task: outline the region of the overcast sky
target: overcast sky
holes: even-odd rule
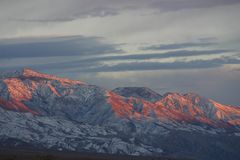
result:
[[[240,0],[0,0],[0,71],[9,70],[25,67],[29,67],[44,72],[81,80],[110,89],[121,86],[141,86],[148,87],[161,93],[169,92],[194,92],[206,97],[211,98],[225,104],[240,105],[240,23],[239,19],[240,11]]]

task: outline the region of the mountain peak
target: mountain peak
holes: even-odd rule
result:
[[[34,75],[36,76],[41,74],[43,74],[39,72],[29,68],[20,68],[22,69],[12,70],[6,71],[1,73],[0,75],[0,79],[13,78],[22,77],[20,76],[29,75],[35,76]]]
[[[4,72],[1,74],[0,75],[0,79],[17,78],[34,78],[39,79],[54,80],[58,81],[63,84],[85,84],[85,83],[78,80],[71,80],[67,78],[62,78],[52,75],[39,72],[34,70],[30,68],[24,68],[20,69],[11,71]]]
[[[163,97],[160,94],[146,87],[120,87],[116,88],[112,91],[124,97],[130,97],[141,98],[146,100],[155,101],[159,100]]]
[[[22,69],[23,73],[22,71],[23,75],[28,74],[30,74],[34,75],[35,74],[36,75],[43,74],[39,72],[30,68],[24,68]]]
[[[9,78],[18,77],[22,75],[23,75],[24,71],[23,67],[22,69],[14,70],[5,71],[0,73],[0,79],[4,79]]]
[[[18,70],[5,72],[1,74],[0,75],[0,92],[3,91],[5,96],[1,97],[0,98],[0,106],[4,106],[3,107],[11,110],[15,110],[25,112],[30,112],[34,114],[38,114],[38,113],[30,109],[32,107],[30,107],[23,102],[29,101],[33,99],[34,95],[38,89],[45,88],[44,92],[48,93],[50,95],[54,95],[60,97],[61,95],[57,86],[53,81],[57,81],[59,86],[65,87],[68,88],[69,86],[76,85],[81,85],[86,83],[84,83],[76,80],[72,80],[65,78],[60,78],[56,76],[51,75],[38,72],[29,68],[24,68]],[[6,88],[5,90],[3,89]]]
[[[191,92],[183,94],[176,92],[168,92],[166,93],[165,93],[163,97],[176,98],[181,98],[188,99],[192,101],[198,101],[202,100],[200,101],[206,101],[204,102],[208,101],[208,99],[199,95],[199,94]]]

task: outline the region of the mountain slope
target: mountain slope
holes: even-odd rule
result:
[[[148,101],[152,101],[154,102],[159,100],[163,97],[161,95],[150,89],[145,87],[118,87],[113,90],[111,90],[119,95],[126,97],[130,97],[141,98]]]
[[[173,155],[186,157],[187,156],[202,159],[223,159],[227,157],[233,157],[230,159],[239,159],[238,155],[240,142],[240,108],[221,104],[210,99],[205,98],[193,93],[184,94],[174,93],[168,93],[163,96],[147,88],[135,87],[118,88],[112,91],[93,85],[88,84],[80,81],[67,79],[45,74],[29,69],[18,70],[18,71],[3,73],[0,76],[0,137],[1,147],[33,146],[33,148],[41,148],[61,150],[69,150],[81,152],[90,152],[111,153],[135,155]],[[200,140],[194,140],[197,136]]]

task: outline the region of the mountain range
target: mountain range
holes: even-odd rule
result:
[[[1,72],[0,77],[0,148],[17,149],[25,149],[69,151],[93,153],[101,153],[127,155],[152,156],[164,156],[185,157],[208,160],[240,159],[240,106],[223,105],[211,99],[206,98],[194,93],[189,93],[183,94],[170,92],[162,95],[146,87],[121,87],[111,90],[106,89],[80,81],[63,78],[38,72],[28,68],[7,72]]]

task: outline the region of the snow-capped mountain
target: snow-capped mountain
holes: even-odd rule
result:
[[[66,78],[62,78],[37,72],[30,69],[23,69],[17,71],[1,73],[0,78],[0,147],[4,148],[8,147],[21,148],[28,147],[42,149],[65,150],[84,152],[94,152],[118,154],[141,155],[165,155],[191,157],[198,159],[240,159],[240,107],[227,105],[223,105],[213,100],[205,98],[193,93],[182,94],[176,93],[167,93],[163,96],[147,88],[141,87],[125,87],[117,88],[111,91],[76,80],[71,80]]]

